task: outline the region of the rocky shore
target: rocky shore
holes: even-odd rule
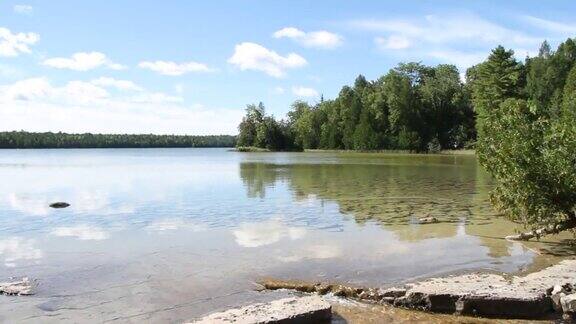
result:
[[[576,281],[576,260],[564,260],[558,264],[528,275],[508,277],[499,274],[475,273],[437,278],[433,278],[392,288],[382,288],[352,287],[338,284],[310,283],[294,281],[266,280],[261,283],[265,289],[290,289],[301,292],[334,295],[372,303],[385,304],[424,311],[495,318],[513,318],[536,319],[547,317],[555,313],[559,316],[563,314],[565,319],[573,319],[576,313],[576,292],[574,288]]]

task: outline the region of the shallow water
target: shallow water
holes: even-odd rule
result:
[[[181,322],[215,310],[278,297],[287,292],[255,292],[255,281],[263,277],[344,282],[357,285],[386,286],[443,273],[484,269],[507,272],[515,272],[542,266],[573,253],[573,249],[557,241],[533,244],[528,247],[501,239],[518,228],[497,215],[488,202],[490,179],[478,165],[474,156],[461,156],[334,153],[239,153],[221,149],[85,149],[81,150],[0,150],[0,278],[30,276],[38,281],[37,295],[30,297],[0,297],[0,321],[139,321],[143,320]],[[442,222],[436,224],[418,225],[417,218],[433,215]],[[47,206],[54,201],[67,201],[72,205],[65,209],[52,209]]]

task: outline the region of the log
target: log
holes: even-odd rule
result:
[[[533,238],[538,238],[542,236],[552,234],[556,234],[560,232],[574,228],[576,228],[576,219],[571,219],[557,225],[546,227],[532,231],[521,233],[519,234],[506,236],[505,239],[508,240],[524,241],[529,240]]]

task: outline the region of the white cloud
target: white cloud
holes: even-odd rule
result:
[[[16,4],[18,5],[14,5],[13,8],[14,12],[19,13],[17,14],[32,15],[33,13],[33,8],[31,5],[21,4]]]
[[[15,82],[9,86],[0,86],[0,102],[19,101],[29,102],[38,100],[54,102],[58,102],[62,101],[67,103],[78,104],[85,104],[94,102],[109,96],[106,90],[91,83],[80,81],[70,81],[65,86],[56,88],[52,86],[46,78],[32,78]]]
[[[376,20],[372,19],[352,21],[351,26],[358,29],[375,33],[375,44],[384,53],[396,55],[404,60],[409,59],[421,60],[426,57],[446,63],[456,64],[459,68],[464,69],[485,59],[478,53],[486,53],[496,46],[502,44],[513,49],[538,47],[543,38],[534,36],[522,31],[514,30],[485,19],[471,12],[461,12],[457,14],[441,15],[430,15],[418,18],[408,19],[388,19]]]
[[[133,82],[128,80],[120,80],[109,77],[100,77],[100,78],[92,80],[91,83],[97,86],[108,87],[112,87],[121,90],[140,91],[144,90]]]
[[[553,32],[560,33],[566,37],[573,37],[576,32],[576,24],[572,24],[553,21],[540,18],[532,16],[527,15],[522,17],[522,19],[536,27],[542,29],[548,30]]]
[[[59,57],[51,58],[44,60],[41,64],[51,67],[61,69],[68,69],[78,71],[86,71],[101,67],[106,67],[113,70],[118,70],[125,69],[125,66],[112,62],[105,54],[98,52],[78,52],[73,54],[70,58]]]
[[[375,40],[376,45],[381,49],[390,49],[394,50],[403,49],[409,48],[411,45],[411,43],[409,39],[403,36],[397,35],[392,35],[386,38],[382,37],[376,37]]]
[[[294,86],[296,87],[292,87],[292,90],[293,94],[299,97],[318,97],[319,95],[319,93],[313,88],[298,86]]]
[[[109,93],[104,87],[85,81],[72,81],[57,86],[46,78],[39,77],[19,81],[6,85],[0,85],[0,111],[0,131],[20,130],[37,131],[90,132],[97,133],[145,133],[168,134],[236,134],[238,125],[244,112],[240,109],[208,108],[197,105],[185,105],[181,97],[169,95],[161,92],[148,91],[130,92],[124,91]]]
[[[22,53],[31,53],[30,46],[38,42],[40,38],[38,34],[30,32],[26,33],[13,33],[7,28],[0,27],[0,57],[15,57]]]
[[[360,29],[378,32],[392,33],[395,35],[403,36],[408,39],[437,44],[459,41],[472,40],[476,42],[484,42],[492,45],[501,43],[521,45],[538,43],[542,40],[536,37],[532,37],[521,32],[513,30],[507,28],[491,22],[471,13],[459,13],[461,14],[443,16],[429,15],[420,20],[400,20],[396,19],[384,20],[365,20],[352,22],[352,25]]]
[[[307,47],[313,47],[327,49],[333,49],[342,45],[343,39],[340,35],[323,30],[319,31],[307,32],[302,31],[294,27],[286,27],[273,33],[273,38],[288,38],[292,39],[298,43],[303,45]]]
[[[179,63],[168,61],[159,61],[146,61],[140,62],[138,66],[141,68],[148,69],[155,72],[165,75],[174,76],[179,76],[187,73],[194,72],[213,72],[214,70],[210,68],[205,64],[192,61],[187,62]]]
[[[300,239],[306,235],[307,231],[305,228],[299,227],[288,227],[285,223],[278,219],[272,219],[267,221],[251,223],[242,223],[237,230],[233,231],[236,241],[240,246],[247,247],[256,247],[268,245],[275,243],[286,237],[292,240]]]
[[[72,237],[77,238],[80,240],[105,240],[110,236],[100,228],[89,225],[76,225],[78,226],[58,227],[52,230],[50,234],[54,236],[63,237]]]
[[[274,51],[268,49],[258,44],[248,42],[244,42],[235,46],[235,50],[233,56],[229,58],[228,62],[240,68],[240,70],[255,70],[264,72],[273,77],[283,77],[285,74],[285,70],[302,67],[306,65],[307,61],[301,56],[295,53],[290,53],[285,56],[280,55]]]
[[[305,37],[306,33],[294,27],[286,27],[273,33],[273,37],[276,38],[284,38],[282,37],[291,38],[300,38]]]
[[[9,238],[0,240],[0,256],[4,258],[5,266],[9,267],[13,267],[17,265],[15,261],[26,260],[38,260],[42,258],[43,254],[41,250],[35,247],[35,241],[32,239],[27,239],[19,237],[13,237]]]

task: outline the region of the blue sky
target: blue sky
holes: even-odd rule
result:
[[[377,78],[401,61],[420,61],[427,64],[449,63],[458,66],[461,71],[485,58],[491,48],[501,44],[516,51],[519,58],[535,54],[541,42],[546,39],[554,46],[568,37],[576,37],[576,1],[237,1],[59,1],[0,1],[0,130],[60,131],[75,132],[191,134],[235,134],[246,104],[263,101],[270,113],[283,118],[293,100],[300,99],[317,102],[320,94],[332,99],[344,84],[350,84],[360,72],[370,79]]]

